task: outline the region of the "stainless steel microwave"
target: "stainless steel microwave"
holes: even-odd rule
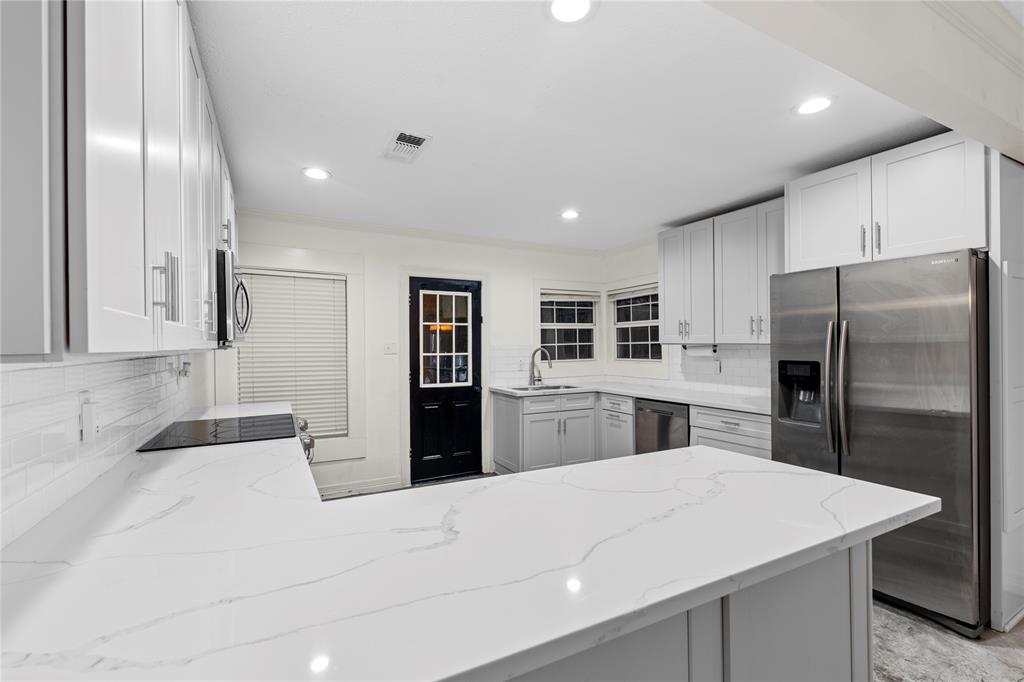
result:
[[[250,293],[242,277],[237,271],[234,251],[225,248],[216,250],[217,337],[219,346],[228,347],[243,337],[248,330],[252,320],[252,309]]]

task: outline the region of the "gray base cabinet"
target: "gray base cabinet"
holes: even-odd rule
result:
[[[691,406],[690,411],[691,428],[690,433],[690,445],[705,445],[743,454],[771,459],[771,420],[769,416],[696,406]]]
[[[494,456],[495,468],[498,473],[514,473],[594,460],[598,449],[597,423],[594,393],[560,396],[542,396],[518,398],[501,395],[493,395],[494,435]]]
[[[632,397],[605,394],[601,394],[600,398],[599,431],[599,459],[611,459],[635,454],[634,426],[634,403]]]

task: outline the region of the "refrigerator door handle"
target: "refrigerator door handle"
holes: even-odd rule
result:
[[[832,398],[831,394],[832,372],[832,363],[834,328],[834,321],[830,320],[827,325],[825,344],[824,388],[823,395],[825,430],[829,454],[835,454],[835,442],[832,425]]]
[[[850,451],[847,422],[846,384],[847,370],[848,336],[848,320],[842,320],[840,328],[840,334],[838,360],[838,369],[836,378],[837,388],[837,402],[840,443],[840,454],[851,455]]]

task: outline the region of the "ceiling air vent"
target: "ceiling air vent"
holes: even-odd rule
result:
[[[408,163],[412,163],[416,159],[423,149],[432,139],[428,136],[420,136],[398,130],[391,140],[385,153],[385,157],[394,159]]]

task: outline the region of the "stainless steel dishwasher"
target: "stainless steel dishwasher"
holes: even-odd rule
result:
[[[689,428],[688,405],[636,399],[635,404],[635,454],[685,447],[689,446]]]

